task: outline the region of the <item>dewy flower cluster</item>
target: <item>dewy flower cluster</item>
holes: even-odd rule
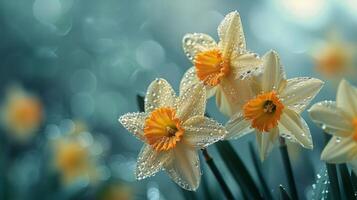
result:
[[[188,58],[194,65],[187,71],[181,81],[179,94],[177,98],[175,92],[166,80],[160,79],[154,80],[148,88],[145,100],[145,113],[128,113],[119,118],[120,123],[144,143],[137,161],[136,175],[137,179],[142,179],[153,175],[163,168],[175,182],[185,189],[190,190],[197,190],[200,180],[200,168],[198,158],[197,149],[203,148],[220,140],[236,139],[255,130],[261,160],[265,159],[278,137],[283,137],[304,147],[311,149],[313,145],[309,129],[305,121],[300,115],[322,87],[323,82],[317,79],[304,77],[299,78],[287,79],[277,53],[273,50],[267,53],[261,58],[256,54],[247,50],[242,26],[239,14],[235,11],[228,14],[218,27],[219,42],[217,43],[208,35],[201,33],[186,34],[183,39],[183,48]],[[216,104],[220,111],[231,118],[227,123],[225,127],[213,120],[204,116],[206,99],[216,95]],[[333,132],[340,136],[349,136],[344,132]],[[352,130],[356,123],[354,120],[348,127]]]

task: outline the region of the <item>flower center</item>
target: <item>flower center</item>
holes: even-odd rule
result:
[[[281,102],[277,96],[276,92],[273,91],[258,95],[256,98],[252,99],[245,104],[243,108],[245,118],[252,121],[252,127],[257,129],[262,132],[266,132],[273,128],[277,126],[279,120],[283,110],[285,106]]]
[[[221,80],[221,78],[228,75],[230,71],[230,65],[229,60],[223,58],[222,53],[217,49],[213,49],[215,50],[210,50],[198,53],[195,58],[195,63],[194,63],[196,70],[197,77],[206,85],[213,86],[215,86],[219,84]]]
[[[181,121],[175,117],[175,110],[171,108],[158,108],[152,112],[150,116],[146,119],[145,124],[144,131],[144,135],[148,143],[157,151],[165,151],[171,149],[175,147],[177,142],[180,141],[184,133],[184,129],[181,126]]]
[[[357,118],[354,118],[352,122],[354,129],[353,138],[357,143]]]

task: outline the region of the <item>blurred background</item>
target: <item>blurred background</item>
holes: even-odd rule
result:
[[[182,74],[192,65],[182,51],[181,40],[185,33],[198,32],[206,33],[217,39],[217,26],[227,13],[237,9],[241,16],[247,43],[248,49],[261,55],[274,48],[280,55],[289,77],[308,76],[319,78],[327,82],[314,102],[327,99],[334,100],[338,83],[343,77],[357,85],[356,73],[357,21],[357,1],[353,0],[254,0],[250,1],[236,0],[185,0],[177,1],[155,0],[102,0],[0,0],[0,100],[1,124],[0,128],[1,166],[0,199],[103,199],[119,200],[140,199],[161,200],[166,199],[207,198],[205,191],[209,188],[210,196],[223,198],[221,190],[206,165],[202,162],[203,180],[197,193],[187,195],[162,172],[141,182],[133,179],[137,156],[142,144],[116,121],[121,114],[137,111],[136,94],[144,94],[149,83],[156,77],[166,78],[177,91]],[[324,163],[318,159],[324,144],[322,131],[315,126],[304,111],[304,116],[310,126],[315,146],[314,150],[305,150],[293,144],[288,144],[300,197],[310,199],[314,195],[313,186],[324,171]],[[279,152],[276,148],[261,166],[274,196],[278,195],[278,184],[286,184]],[[232,143],[254,177],[258,181],[248,149],[249,141],[255,146],[255,138],[252,134]],[[241,197],[239,186],[234,181],[216,151],[215,146],[208,148],[229,186],[237,198]],[[215,107],[215,100],[210,99],[207,112],[223,124],[227,120]]]

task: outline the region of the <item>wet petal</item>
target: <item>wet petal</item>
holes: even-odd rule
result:
[[[196,116],[189,119],[183,124],[183,128],[185,129],[185,134],[184,139],[191,145],[198,148],[203,148],[220,140],[225,136],[226,132],[226,130],[222,125],[215,121],[209,118],[202,116]]]
[[[118,121],[130,132],[134,134],[137,138],[143,141],[145,141],[143,129],[144,129],[145,121],[148,115],[145,113],[128,113],[126,114],[121,116]]]
[[[242,54],[233,53],[230,64],[235,70],[235,78],[242,79],[243,79],[249,76],[254,73],[254,72],[259,70],[262,64],[262,60],[260,58],[256,53],[247,52],[242,55]]]
[[[238,11],[234,11],[226,15],[222,22],[220,24],[218,28],[218,34],[220,38],[220,45],[223,55],[223,57],[227,58],[231,55],[233,51],[238,51],[245,50],[246,48],[245,38],[241,21]]]
[[[170,84],[164,79],[156,79],[149,85],[145,98],[145,112],[150,112],[158,108],[163,107],[175,107],[176,100],[175,93]]]
[[[357,159],[357,144],[355,140],[354,140],[350,137],[335,137],[334,135],[324,149],[321,155],[321,159],[327,162],[332,163],[343,163],[351,161],[355,159]]]
[[[274,143],[278,137],[279,135],[279,131],[277,128],[273,128],[268,132],[257,132],[256,135],[257,143],[259,147],[259,148],[260,157],[261,161],[264,161],[267,156],[271,151],[274,145]]]
[[[194,34],[189,33],[191,34],[186,34],[183,39],[183,48],[186,55],[193,63],[195,58],[195,57],[197,53],[198,53],[212,49],[218,48],[218,47],[214,39],[208,35],[201,33],[192,33]]]
[[[313,147],[312,139],[310,131],[304,119],[298,114],[294,111],[287,108],[285,108],[282,115],[280,120],[279,125],[281,129],[281,136],[293,142],[297,142],[305,148],[312,149]]]
[[[171,151],[164,151],[159,153],[154,150],[148,145],[145,144],[142,148],[140,152],[138,157],[136,170],[135,173],[136,179],[140,180],[154,175],[160,170],[161,170],[164,164],[168,162],[169,158],[173,155]]]
[[[357,116],[357,89],[345,80],[343,78],[340,83],[338,88],[336,100],[337,104],[337,106],[341,108],[352,117]]]
[[[201,175],[198,155],[196,149],[187,145],[180,143],[173,151],[173,156],[171,162],[166,165],[165,168],[166,171],[173,181],[183,188],[187,190],[195,191],[198,187],[200,182]]]
[[[181,80],[180,85],[180,95],[184,93],[187,89],[200,82],[198,78],[197,77],[195,67],[190,67],[192,68],[188,69]],[[215,94],[216,90],[216,87],[212,87],[208,85],[205,86],[206,90],[207,99],[211,97]]]
[[[318,125],[326,132],[332,134],[336,136],[341,136],[345,137],[350,135],[353,131],[352,120],[343,110],[338,108],[336,104],[336,102],[330,101],[324,101],[314,104],[308,111],[312,120]]]
[[[254,129],[251,128],[251,122],[246,120],[245,119],[244,115],[240,112],[231,117],[231,118],[225,125],[228,132],[228,133],[225,138],[227,140],[233,139],[237,139],[253,131]]]
[[[223,79],[222,80],[221,84],[217,87],[216,96],[216,102],[217,106],[222,113],[228,116],[231,116],[236,113],[242,110],[243,105],[251,98],[254,96],[254,95],[250,87],[246,86],[250,84],[251,79],[245,79],[243,80],[235,79],[233,75]]]
[[[287,80],[287,84],[285,88],[280,95],[280,96],[282,100],[285,105],[289,106],[289,108],[294,110],[299,113],[306,109],[307,106],[310,102],[313,99],[323,86],[324,82],[318,79],[305,77],[298,77],[300,78],[295,78]]]
[[[261,85],[263,92],[269,92],[273,90],[278,91],[280,90],[282,86],[286,84],[286,79],[284,70],[280,63],[280,59],[275,51],[270,51],[264,55],[263,60],[263,68],[264,66],[262,77],[262,81]]]
[[[176,116],[183,122],[192,117],[197,115],[202,116],[204,115],[206,104],[206,92],[202,83],[199,84],[193,85],[193,86],[189,88],[182,94],[180,96],[178,100],[177,107],[177,111]]]

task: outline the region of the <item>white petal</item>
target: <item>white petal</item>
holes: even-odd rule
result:
[[[185,131],[184,140],[188,142],[189,145],[199,148],[203,148],[220,140],[225,136],[226,132],[226,130],[222,125],[215,121],[209,118],[202,116],[196,116],[187,120],[183,125],[183,127]]]
[[[357,116],[357,89],[351,85],[345,80],[343,78],[340,83],[338,88],[336,100],[337,104],[337,106],[341,108],[346,112],[352,117],[353,117]]]
[[[313,147],[312,139],[310,131],[304,119],[298,114],[294,111],[287,108],[285,108],[281,116],[279,124],[281,129],[281,136],[290,140],[293,142],[297,142],[305,148],[312,149]]]
[[[198,53],[212,49],[214,49],[218,48],[217,44],[216,44],[215,40],[208,35],[201,33],[194,33],[192,34],[186,34],[183,39],[183,48],[185,53],[189,59],[193,62],[197,53]]]
[[[256,71],[260,70],[262,63],[262,61],[259,56],[255,53],[247,52],[244,54],[239,54],[234,52],[232,55],[232,56],[230,64],[235,70],[235,78],[243,79],[249,76],[255,72]]]
[[[284,70],[280,63],[280,60],[277,53],[274,51],[270,51],[264,55],[263,58],[263,65],[264,69],[262,77],[262,85],[261,85],[263,92],[269,92],[273,90],[278,91],[279,91],[282,85],[285,84],[286,79]]]
[[[268,132],[258,132],[256,133],[257,143],[259,147],[260,158],[262,162],[263,161],[264,161],[267,156],[271,151],[274,145],[274,143],[278,137],[279,135],[279,131],[277,128],[273,128]]]
[[[185,189],[194,191],[198,188],[200,181],[201,175],[198,155],[196,149],[187,145],[182,144],[184,143],[180,143],[173,149],[173,156],[171,162],[165,165],[165,169],[170,177],[175,182],[180,186]]]
[[[355,140],[354,140],[350,137],[335,137],[334,135],[324,149],[321,155],[321,159],[327,162],[332,163],[343,163],[351,161],[355,159],[357,159],[357,144]]]
[[[192,117],[197,115],[202,116],[204,115],[206,104],[206,92],[202,83],[199,84],[193,85],[193,86],[189,88],[182,94],[180,96],[178,100],[177,107],[177,111],[176,115],[180,120],[184,122],[188,119]]]
[[[159,152],[159,153],[152,149],[149,145],[145,144],[142,148],[140,152],[138,157],[136,170],[135,173],[136,179],[140,180],[154,175],[160,170],[162,169],[164,164],[169,160],[172,155],[172,151],[167,151]]]
[[[170,84],[164,79],[156,79],[149,85],[145,98],[145,112],[149,113],[150,112],[158,108],[163,107],[175,107],[176,100],[175,93]]]
[[[180,95],[184,93],[187,89],[200,82],[198,78],[197,77],[195,67],[190,67],[192,68],[188,69],[181,80],[180,85]],[[206,87],[205,85],[206,91],[207,99],[211,97],[215,94],[216,90],[216,87],[212,87],[207,85]]]
[[[144,130],[145,121],[147,117],[147,114],[145,113],[128,113],[126,114],[121,116],[118,121],[130,132],[134,134],[137,138],[143,141],[145,140],[144,136],[143,128]]]
[[[223,79],[217,88],[216,95],[216,102],[217,106],[222,113],[228,116],[231,116],[236,113],[240,111],[245,103],[254,96],[254,95],[250,87],[248,87],[250,84],[251,79],[245,79],[243,80],[237,79],[232,75],[229,76]]]
[[[287,105],[289,108],[294,110],[299,113],[306,109],[307,106],[310,102],[313,99],[323,86],[324,82],[318,79],[305,77],[298,77],[300,78],[295,78],[287,80],[287,84],[285,88],[280,95],[284,105]]]
[[[330,101],[325,101],[314,104],[309,110],[310,118],[326,132],[332,134],[336,136],[340,136],[345,137],[350,135],[353,131],[352,120],[343,110],[338,108],[336,104],[336,102]]]
[[[241,21],[239,14],[236,10],[226,15],[222,22],[220,24],[218,28],[218,34],[220,38],[220,45],[224,57],[230,57],[231,53],[236,50],[236,51],[245,50],[246,48],[245,38]]]
[[[240,112],[238,112],[238,113],[231,117],[231,118],[226,124],[226,128],[228,132],[228,133],[225,138],[226,140],[237,139],[253,131],[254,129],[251,128],[251,122],[247,120],[245,120],[244,115]]]

